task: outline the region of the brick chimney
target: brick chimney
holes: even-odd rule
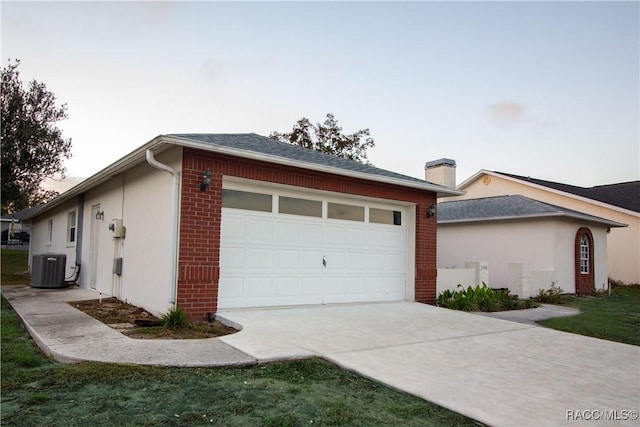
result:
[[[425,164],[425,180],[432,183],[441,185],[450,188],[456,188],[456,164],[455,160],[444,158],[438,160],[430,161]]]

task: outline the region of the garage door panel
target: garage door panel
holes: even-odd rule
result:
[[[371,295],[375,295],[377,300],[396,300],[404,295],[404,281],[402,281],[392,277],[380,277],[378,278],[372,278],[367,281],[368,290]]]
[[[325,282],[325,294],[328,296],[358,295],[362,295],[366,293],[365,280],[363,277],[328,277]]]
[[[219,304],[220,308],[229,308],[242,307],[245,303],[243,279],[230,277],[220,281],[219,286],[219,293],[225,297],[219,299]]]
[[[300,241],[300,224],[288,221],[286,222],[281,221],[276,223],[275,227],[276,229],[276,243],[296,243]]]
[[[226,214],[224,221],[224,227],[221,228],[221,240],[230,241],[228,240],[240,241],[244,241],[245,231],[245,224],[246,222],[244,218],[237,217],[232,214]]]
[[[269,271],[270,273],[273,269],[273,250],[269,247],[267,248],[247,248],[246,253],[245,266],[249,274],[255,271],[262,272]]]
[[[270,277],[246,277],[245,280],[245,286],[247,290],[247,297],[250,299],[262,297],[270,297],[273,295],[272,278]]]
[[[314,303],[322,303],[323,285],[323,279],[320,277],[306,277],[302,276],[300,283],[300,291],[301,295],[307,295],[313,297],[310,299],[316,302]]]
[[[275,249],[276,257],[276,268],[279,270],[284,270],[297,271],[300,265],[300,255],[299,251],[292,249]]]
[[[273,239],[273,221],[269,220],[264,220],[252,218],[246,224],[247,231],[246,239],[250,241],[257,242],[271,242]]]
[[[221,238],[221,270],[219,307],[227,308],[400,300],[404,299],[406,267],[406,227],[394,225],[259,212],[223,208]]]
[[[307,249],[305,250],[301,250],[299,254],[300,256],[300,271],[304,273],[305,272],[309,272],[320,271],[324,268],[322,262],[324,254],[320,251]]]
[[[327,272],[331,273],[337,271],[343,271],[347,266],[345,256],[346,258],[346,253],[343,251],[327,251],[325,257],[327,265],[326,268]]]
[[[290,297],[296,297],[300,294],[299,286],[300,278],[296,276],[294,277],[278,277],[275,283],[275,298]]]
[[[323,232],[323,227],[321,224],[309,223],[303,223],[300,228],[300,243],[307,245],[309,244],[314,245],[322,244],[324,239]]]
[[[367,228],[363,227],[354,228],[356,227],[347,228],[346,232],[346,236],[347,242],[348,247],[354,247],[358,248],[362,247],[367,244]]]
[[[345,227],[327,226],[324,233],[325,241],[324,239],[325,244],[329,247],[344,247],[346,240],[345,231]]]
[[[404,256],[401,254],[379,253],[370,253],[368,257],[369,261],[368,260],[369,265],[372,270],[380,271],[393,272],[403,272],[405,268]]]
[[[225,269],[240,269],[244,268],[245,252],[244,247],[237,247],[229,246],[231,247],[226,247],[224,251],[221,251],[220,259],[221,265],[225,266]]]
[[[372,229],[370,233],[367,234],[366,239],[366,245],[375,248],[404,248],[406,240],[406,230],[402,229],[402,233],[397,230],[389,230],[390,225],[387,229]]]
[[[347,265],[354,269],[361,270],[366,270],[368,267],[368,258],[366,252],[357,252],[353,251],[355,252],[350,252],[346,254],[346,261]]]

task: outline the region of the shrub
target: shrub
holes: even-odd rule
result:
[[[185,329],[191,327],[191,322],[189,321],[188,314],[181,308],[176,306],[172,308],[165,314],[161,318],[162,323],[165,328],[174,329]]]
[[[520,308],[520,302],[518,296],[510,294],[508,289],[502,290],[495,290],[491,288],[484,282],[474,288],[470,286],[466,288],[459,284],[456,291],[446,290],[441,293],[437,298],[436,302],[438,306],[453,309],[465,311],[480,311],[489,312],[507,310],[511,310]]]
[[[498,291],[499,306],[506,310],[513,310],[518,309],[520,305],[519,297],[516,295],[511,295],[508,289],[503,291]]]
[[[558,304],[562,303],[563,294],[563,290],[559,287],[552,283],[550,289],[546,290],[540,288],[536,298],[538,302],[543,303]]]

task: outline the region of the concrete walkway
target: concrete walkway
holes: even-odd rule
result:
[[[256,359],[222,342],[217,338],[198,340],[146,340],[132,339],[111,328],[71,306],[66,302],[96,299],[100,296],[94,291],[76,288],[48,290],[25,287],[2,287],[2,293],[22,319],[27,329],[39,347],[47,354],[59,361],[67,363],[90,361],[172,366],[221,366],[244,365],[256,363]]]
[[[573,307],[546,304],[541,304],[540,307],[530,309],[495,312],[475,312],[472,314],[484,316],[521,323],[537,326],[541,326],[536,321],[553,318],[570,316],[580,314],[580,310]]]
[[[135,340],[124,336],[68,305],[66,301],[96,298],[96,293],[82,289],[46,291],[29,288],[3,288],[3,293],[10,301],[40,346],[61,361],[96,360],[110,362],[186,366],[213,366],[238,365],[312,356],[322,357],[361,374],[423,398],[493,426],[620,425],[636,425],[640,399],[640,347],[622,344],[560,332],[532,325],[458,312],[411,302],[403,302],[224,311],[217,314],[227,322],[244,327],[239,333],[215,339],[199,340]],[[613,418],[617,421],[602,421],[603,417]]]

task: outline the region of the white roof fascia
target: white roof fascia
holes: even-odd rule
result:
[[[297,161],[280,157],[247,150],[243,150],[200,142],[186,138],[172,137],[163,136],[163,140],[167,142],[191,148],[239,157],[262,161],[294,167],[317,171],[366,180],[436,192],[438,196],[451,196],[464,194],[464,192],[459,190],[441,186],[424,181],[424,184],[418,182],[406,181],[396,178],[353,171],[301,161]]]
[[[481,169],[481,170],[477,172],[459,184],[456,188],[460,190],[467,186],[478,179],[481,175],[486,174],[496,176],[492,172],[484,169]]]
[[[56,207],[106,181],[112,177],[121,173],[133,165],[140,163],[146,159],[145,155],[147,149],[153,149],[162,145],[161,137],[157,137],[88,178],[58,196],[27,217],[23,220],[30,220]]]
[[[495,217],[462,219],[438,221],[438,225],[475,222],[494,221],[503,221],[525,219],[558,218],[566,218],[575,219],[583,221],[602,224],[611,227],[628,227],[628,224],[625,224],[605,219],[604,218],[588,217],[559,212],[550,212],[552,213],[538,214],[516,215]]]
[[[545,186],[530,182],[528,182],[515,178],[491,171],[482,169],[456,187],[460,190],[467,186],[484,174],[504,179],[513,182],[529,186],[537,189],[564,196],[574,199],[623,213],[640,218],[640,213],[593,199],[577,195]]]
[[[426,182],[424,184],[417,182],[405,181],[394,178],[351,171],[304,162],[295,161],[245,150],[234,149],[221,146],[198,142],[190,139],[159,135],[147,143],[66,191],[23,220],[30,220],[52,209],[85,192],[127,169],[133,165],[146,161],[146,151],[149,149],[153,150],[166,145],[173,145],[199,149],[206,151],[263,161],[279,164],[357,178],[365,180],[385,183],[436,192],[438,196],[442,195],[449,196],[465,194],[464,192],[455,189],[444,187]]]

